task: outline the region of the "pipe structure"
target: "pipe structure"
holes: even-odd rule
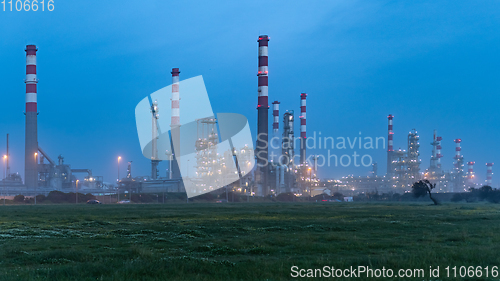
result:
[[[275,182],[276,188],[276,194],[279,194],[281,192],[280,189],[280,177],[281,175],[280,170],[281,166],[277,165],[275,167],[275,174],[276,184]]]
[[[280,181],[279,185],[280,189],[279,188],[280,192],[283,192],[283,188],[285,187],[285,170],[287,167],[282,165],[281,167],[280,165]]]
[[[492,170],[492,166],[493,168],[494,163],[486,163],[487,169],[486,185],[487,185],[491,186],[492,182],[492,174],[493,176]]]
[[[306,152],[306,103],[307,94],[303,92],[300,96],[301,98],[301,102],[300,107],[301,111],[300,120],[301,121],[300,126],[300,157],[300,163],[303,167],[307,165]]]
[[[172,85],[171,108],[171,146],[172,155],[171,159],[172,163],[172,177],[175,179],[181,178],[180,170],[180,166],[178,162],[174,150],[175,146],[179,152],[180,150],[180,105],[179,82],[179,75],[180,73],[179,68],[172,68],[171,74],[172,76]]]
[[[27,45],[25,50],[26,52],[26,78],[25,82],[26,86],[26,110],[25,114],[26,116],[25,139],[25,185],[29,188],[36,188],[38,183],[37,157],[38,153],[37,124],[37,82],[38,84],[36,67],[37,61],[36,55],[38,48],[34,45]]]
[[[267,195],[267,190],[268,182],[267,184],[268,168],[268,149],[269,145],[268,138],[268,108],[269,110],[268,101],[268,47],[269,37],[266,35],[260,35],[258,41],[259,45],[258,54],[258,103],[257,108],[258,112],[257,137],[256,148],[257,166],[259,170],[258,175],[257,182],[259,190],[263,195]]]
[[[387,177],[392,179],[393,173],[392,165],[394,149],[393,148],[393,134],[394,136],[393,129],[393,115],[389,114],[387,118],[388,118],[388,141],[387,160]]]
[[[42,154],[40,155],[44,157],[43,158],[47,159],[49,163],[53,166],[57,165],[56,164],[48,155],[46,152],[39,147],[38,146],[38,151]],[[62,165],[63,163],[63,158],[61,155],[58,157],[59,161],[59,165]]]

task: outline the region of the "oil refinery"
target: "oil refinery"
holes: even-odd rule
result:
[[[465,162],[461,147],[462,139],[445,140],[434,130],[431,144],[432,148],[429,165],[424,167],[420,157],[420,137],[415,129],[411,129],[407,136],[405,149],[394,149],[395,134],[393,129],[395,116],[388,115],[386,175],[378,175],[378,163],[373,163],[370,176],[347,175],[337,179],[319,179],[318,174],[318,156],[307,152],[306,102],[308,93],[294,93],[298,108],[280,109],[280,101],[275,99],[269,91],[269,35],[260,35],[258,41],[257,98],[257,131],[255,137],[255,149],[247,145],[236,150],[219,153],[215,148],[220,141],[217,117],[196,119],[197,134],[196,143],[190,144],[196,148],[196,162],[191,164],[196,170],[195,175],[191,175],[190,180],[205,190],[216,191],[213,187],[227,182],[226,189],[250,196],[275,196],[281,193],[291,193],[297,196],[314,196],[318,194],[339,192],[353,195],[372,192],[391,193],[406,193],[417,180],[427,179],[436,184],[437,192],[464,192],[470,188],[493,184],[493,163],[485,163],[486,182],[477,182],[474,161]],[[35,194],[45,194],[53,190],[69,192],[83,190],[87,193],[102,194],[172,192],[187,192],[182,179],[180,162],[174,152],[174,146],[186,145],[180,139],[182,100],[182,89],[180,85],[180,68],[171,68],[171,87],[170,146],[165,152],[160,152],[158,124],[160,108],[157,101],[150,100],[151,126],[151,174],[146,176],[132,176],[132,161],[128,162],[127,174],[112,184],[105,184],[103,177],[94,175],[90,168],[72,168],[60,154],[56,160],[42,149],[43,145],[38,142],[37,71],[37,46],[28,44],[25,49],[26,55],[25,160],[24,180],[18,173],[10,173],[9,134],[7,134],[7,151],[3,158],[5,165],[5,177],[0,183],[4,195],[24,194],[31,196]],[[452,170],[443,170],[442,165],[442,146],[455,142],[455,155],[447,157],[454,165]],[[238,171],[234,175],[217,178],[212,176],[223,171],[229,161],[234,161],[238,155]],[[160,176],[158,166],[162,158],[159,153],[165,153],[169,167],[165,177]],[[257,164],[250,173],[242,173],[240,167],[250,165],[254,160]],[[272,119],[269,118],[269,94],[272,98]],[[85,174],[82,182],[75,177],[77,173]],[[298,126],[295,121],[295,112],[300,112]],[[268,137],[270,120],[272,125],[272,138]],[[295,127],[299,130],[296,138]]]

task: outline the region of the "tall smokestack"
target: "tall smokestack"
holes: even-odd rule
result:
[[[301,135],[300,140],[301,138],[300,146],[301,144],[300,151],[300,161],[301,165],[305,166],[307,164],[306,155],[306,100],[307,94],[302,92],[301,97],[301,105],[300,103],[301,113],[300,118],[301,122],[300,131]]]
[[[492,165],[493,167],[494,163],[486,163],[487,169],[487,174],[486,185],[487,185],[491,186],[492,182]]]
[[[256,146],[257,165],[260,167],[260,172],[258,182],[263,193],[267,193],[267,189],[268,157],[268,149],[269,145],[268,138],[268,108],[269,110],[268,101],[268,47],[269,37],[266,35],[260,35],[258,41],[259,45],[258,60],[258,104],[257,108],[258,112],[258,132]]]
[[[180,152],[180,106],[179,83],[179,75],[180,73],[179,68],[172,68],[172,86],[171,109],[171,136],[172,140],[171,145],[172,157],[171,159],[172,163],[171,167],[172,171],[172,177],[176,179],[181,177],[180,170],[180,166],[177,160],[177,157],[174,153],[174,147],[177,147]]]
[[[474,174],[473,167],[475,163],[475,162],[471,162],[473,161],[467,163],[468,167],[468,172],[467,176],[468,180],[468,183],[472,185],[474,182],[474,178],[475,178]]]
[[[26,81],[25,79],[26,86],[26,105],[25,150],[25,185],[29,188],[36,188],[38,182],[37,159],[38,150],[37,129],[37,84],[38,82],[36,72],[36,55],[37,49],[35,45],[26,45]]]
[[[387,160],[387,176],[392,179],[393,172],[392,165],[394,148],[393,150],[393,118],[394,116],[390,114],[389,116],[388,114],[388,141]]]
[[[275,101],[271,104],[273,104],[273,148],[273,154],[275,154],[275,159],[276,164],[279,160],[279,157],[281,153],[280,145],[279,130],[279,108],[280,102],[276,101]]]

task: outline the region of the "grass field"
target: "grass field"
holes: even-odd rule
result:
[[[443,276],[445,266],[500,266],[500,207],[492,204],[451,204],[436,206],[424,204],[292,203],[243,203],[239,204],[164,204],[96,205],[50,205],[0,206],[0,280],[291,280],[291,266],[302,268],[321,268],[326,265],[342,268],[363,265],[371,268],[414,269],[425,268],[425,277],[417,280],[454,280]],[[440,266],[441,278],[428,278],[428,266]],[[352,278],[352,280],[372,280],[375,278]],[[392,278],[396,280],[412,280],[412,278]]]

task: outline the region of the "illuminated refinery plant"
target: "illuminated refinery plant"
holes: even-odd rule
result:
[[[405,147],[395,149],[394,115],[388,115],[386,175],[378,175],[378,163],[373,163],[369,176],[347,175],[338,179],[320,180],[318,176],[318,155],[309,155],[306,148],[307,132],[306,93],[295,93],[300,108],[299,125],[295,124],[295,113],[298,108],[283,109],[280,116],[280,102],[276,99],[272,104],[272,139],[269,138],[269,36],[262,35],[258,37],[257,100],[257,132],[254,152],[249,145],[218,152],[217,148],[221,141],[217,128],[218,118],[212,117],[196,120],[197,138],[194,144],[180,143],[181,93],[179,75],[179,68],[171,68],[171,87],[170,147],[165,148],[158,142],[162,134],[158,128],[160,109],[157,101],[150,101],[151,125],[151,174],[147,176],[132,176],[132,161],[128,161],[127,176],[120,179],[118,167],[117,190],[126,190],[131,193],[150,192],[186,192],[182,176],[196,185],[198,189],[207,192],[216,192],[222,184],[229,190],[250,196],[276,196],[282,193],[290,193],[296,196],[313,196],[318,194],[340,192],[351,195],[374,192],[389,193],[409,193],[414,182],[425,178],[436,184],[437,192],[461,192],[480,185],[476,177],[473,161],[467,162],[468,170],[464,170],[464,157],[461,152],[462,139],[455,139],[454,169],[447,171],[443,170],[441,163],[443,138],[434,130],[429,166],[424,171],[421,167],[419,136],[416,129],[412,129],[407,135]],[[73,174],[86,173],[80,188],[85,188],[90,192],[97,192],[110,188],[104,185],[102,177],[93,175],[91,169],[72,169],[60,154],[55,162],[38,144],[37,69],[37,46],[27,44],[26,49],[25,175],[24,184],[19,174],[10,172],[9,136],[7,134],[7,153],[3,156],[5,175],[0,185],[7,188],[6,193],[17,194],[22,190],[32,194],[53,190],[70,191],[76,188],[79,182]],[[173,148],[182,146],[195,147],[196,157],[184,169],[194,168],[192,174],[181,175],[181,167]],[[164,177],[158,168],[160,163],[159,146],[168,157],[168,168]],[[486,163],[486,184],[492,185],[493,163]],[[295,125],[300,130],[295,144]],[[237,171],[229,170],[235,164]],[[251,163],[256,164],[250,172]]]

